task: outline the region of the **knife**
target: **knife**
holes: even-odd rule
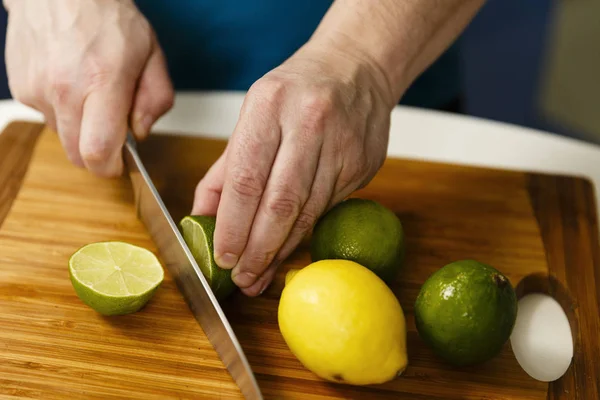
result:
[[[126,167],[133,187],[137,216],[144,224],[154,242],[167,269],[170,273],[196,319],[245,398],[260,400],[264,399],[251,368],[236,336],[208,283],[192,255],[177,226],[172,219],[139,156],[135,139],[129,131],[123,153]]]

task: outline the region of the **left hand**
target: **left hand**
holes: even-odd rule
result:
[[[257,81],[246,94],[237,125],[225,151],[198,184],[192,214],[217,215],[214,243],[215,261],[223,268],[233,268],[232,275],[234,281],[246,295],[257,296],[269,285],[280,263],[289,256],[323,213],[371,180],[383,163],[387,150],[391,110],[395,103],[388,81],[380,69],[365,56],[338,49],[330,43],[320,44],[309,42],[292,57]]]

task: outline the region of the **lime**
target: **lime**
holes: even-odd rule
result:
[[[231,278],[231,270],[219,268],[214,259],[214,254],[213,239],[216,221],[216,217],[212,216],[186,216],[179,222],[183,237],[197,263],[208,282],[213,292],[218,299],[223,299],[229,296],[237,287]]]
[[[123,242],[114,241],[92,243],[84,246],[74,253],[69,260],[69,269],[70,279],[77,295],[88,306],[103,315],[119,315],[128,314],[138,311],[149,301],[164,278],[164,272],[160,263],[156,256],[149,250]]]
[[[374,272],[388,284],[394,279],[402,265],[404,256],[404,234],[402,225],[395,213],[377,202],[368,199],[350,198],[338,204],[321,217],[315,226],[311,240],[311,257],[313,262],[326,259],[344,259],[353,261],[358,263]]]
[[[311,264],[299,270],[291,270],[287,273],[278,308],[278,322],[281,333],[290,350],[305,367],[323,379],[334,382],[356,385],[378,384],[392,380],[403,373],[408,363],[406,343],[407,338],[405,317],[401,306],[392,290],[374,273],[365,267],[350,260],[322,260]]]
[[[429,277],[421,288],[415,303],[415,323],[420,336],[432,349],[436,354],[450,363],[459,366],[476,364],[489,360],[499,353],[510,336],[516,320],[517,310],[517,296],[508,278],[496,269],[486,264],[473,260],[460,260],[444,266]]]

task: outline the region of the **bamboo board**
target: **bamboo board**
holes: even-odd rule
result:
[[[393,209],[402,220],[407,236],[407,266],[392,286],[407,314],[409,366],[401,377],[382,385],[360,387],[324,382],[303,367],[288,350],[277,328],[277,307],[285,270],[310,263],[306,242],[283,265],[271,287],[259,298],[247,298],[238,293],[222,304],[267,399],[596,399],[600,386],[599,318],[600,282],[597,225],[592,186],[581,178],[493,170],[405,160],[388,159],[372,183],[355,195],[376,200]],[[36,124],[18,122],[10,125],[0,137],[0,399],[236,399],[243,398],[168,276],[149,306],[134,315],[107,318],[94,313],[77,298],[68,279],[67,260],[77,248],[92,241],[123,240],[157,251],[140,221],[136,219],[131,188],[128,179],[101,179],[69,164],[55,134]],[[500,356],[479,367],[453,368],[436,358],[420,339],[414,327],[413,304],[421,284],[433,272],[450,261],[471,257],[500,268],[518,289],[519,294],[540,290],[556,297],[567,312],[574,335],[575,358],[566,375],[552,384],[534,381],[518,366],[508,342]],[[140,146],[141,155],[175,220],[190,212],[194,185],[225,148],[225,142],[206,138],[154,135]]]

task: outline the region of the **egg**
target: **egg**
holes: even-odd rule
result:
[[[544,294],[533,293],[525,296],[519,300],[516,321],[510,339],[512,350],[518,362],[525,372],[533,378],[540,381],[549,382],[559,379],[566,372],[570,365],[573,357],[573,342],[571,328],[567,317],[559,303],[553,298]]]

